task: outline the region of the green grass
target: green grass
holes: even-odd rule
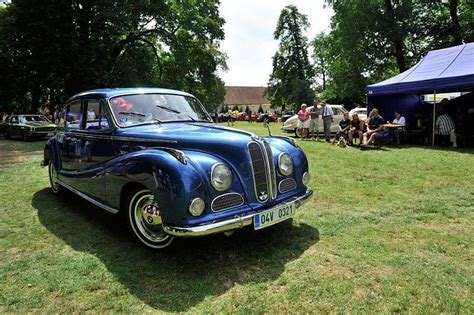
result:
[[[474,151],[405,146],[380,150],[361,151],[354,148],[343,149],[321,142],[300,142],[309,159],[315,197],[298,211],[295,219],[258,232],[249,229],[227,237],[221,235],[198,239],[177,241],[174,247],[164,252],[155,252],[142,248],[129,238],[119,220],[72,195],[54,196],[48,189],[47,170],[39,167],[40,155],[31,153],[28,161],[0,166],[0,312],[20,312],[65,313],[89,311],[138,313],[162,311],[166,312],[247,313],[325,312],[384,313],[474,313],[474,219]],[[22,152],[37,151],[42,142],[26,143],[1,140],[0,153],[3,157],[12,143]],[[244,122],[235,126],[261,134],[266,133],[260,124]],[[279,133],[279,124],[271,124],[272,132]]]

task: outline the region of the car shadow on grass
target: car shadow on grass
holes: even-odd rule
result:
[[[208,297],[223,295],[236,284],[263,283],[278,279],[285,269],[285,265],[301,256],[307,249],[319,241],[319,230],[306,224],[295,225],[291,222],[284,222],[267,229],[255,231],[251,228],[238,231],[230,237],[220,235],[191,239],[179,239],[169,248],[164,251],[153,251],[141,246],[131,238],[119,217],[107,213],[76,196],[66,192],[59,196],[52,195],[48,187],[35,193],[32,200],[33,207],[37,209],[40,222],[52,233],[62,239],[75,250],[89,253],[99,258],[107,268],[131,293],[150,306],[165,311],[179,312],[188,310]]]

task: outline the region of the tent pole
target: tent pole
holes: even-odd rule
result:
[[[434,90],[434,97],[433,110],[432,133],[432,146],[436,145],[435,144],[435,116],[436,110],[435,112],[436,106],[436,90]]]

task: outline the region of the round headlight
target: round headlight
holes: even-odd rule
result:
[[[211,183],[214,188],[218,191],[222,191],[227,190],[230,186],[232,182],[232,175],[231,170],[225,165],[220,163],[216,163],[212,168],[211,173]]]
[[[201,215],[204,210],[205,206],[205,202],[201,199],[200,198],[197,198],[193,199],[189,206],[189,211],[193,216],[197,216]]]
[[[305,172],[302,177],[302,183],[306,186],[308,186],[310,181],[310,176],[309,172]]]
[[[281,153],[279,157],[278,166],[279,166],[279,170],[282,175],[288,176],[292,174],[293,172],[293,163],[291,157],[288,153]]]

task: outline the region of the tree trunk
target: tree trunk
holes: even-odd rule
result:
[[[393,6],[391,0],[384,0],[385,8],[386,13],[390,21],[390,26],[391,24],[392,29],[389,34],[389,39],[391,40],[394,50],[394,55],[396,59],[399,70],[400,73],[406,70],[406,65],[403,46],[403,41],[399,33],[398,28],[396,24],[396,19],[393,10]]]
[[[459,21],[459,19],[457,11],[458,4],[458,0],[450,0],[449,4],[449,8],[452,24],[452,34],[454,38],[454,44],[459,45],[463,44],[462,43],[462,36],[461,29]]]
[[[38,113],[40,97],[40,90],[39,85],[35,83],[33,87],[32,94],[32,102],[30,110],[31,115],[32,114],[36,114]]]

